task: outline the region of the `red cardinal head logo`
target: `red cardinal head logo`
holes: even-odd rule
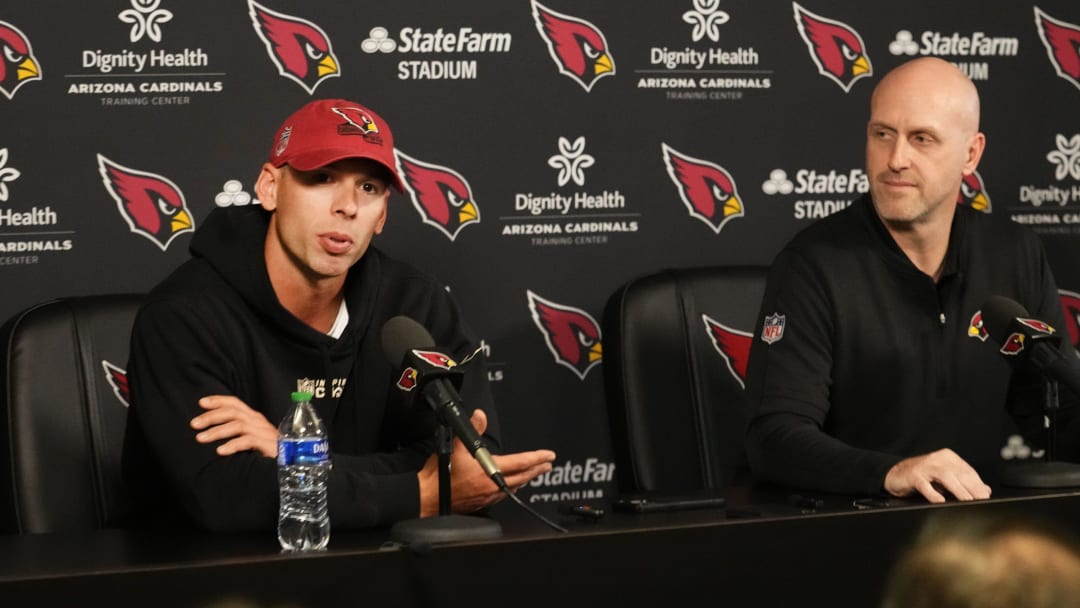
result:
[[[323,80],[340,75],[338,60],[331,47],[330,39],[320,27],[309,21],[293,16],[273,11],[249,0],[249,13],[256,32],[265,44],[268,54],[279,70],[279,74],[300,84],[310,95]]]
[[[480,222],[478,207],[474,201],[470,186],[463,176],[448,167],[423,162],[396,151],[398,173],[401,177],[412,200],[424,223],[432,225],[453,241],[464,226]]]
[[[407,392],[411,391],[416,387],[418,374],[417,370],[411,367],[407,367],[401,374],[395,385],[400,389]]]
[[[1064,313],[1065,323],[1070,342],[1080,351],[1080,294],[1070,291],[1059,289],[1060,302]]]
[[[1026,337],[1023,333],[1015,332],[1009,335],[1002,343],[1002,347],[998,351],[1005,355],[1012,356],[1018,355],[1024,350]]]
[[[991,212],[991,200],[986,192],[984,183],[980,174],[976,170],[971,174],[963,177],[960,186],[960,190],[958,194],[957,203],[961,205],[965,205],[977,210],[989,213]]]
[[[1037,7],[1034,7],[1035,21],[1039,35],[1046,49],[1049,58],[1059,76],[1080,89],[1080,26],[1055,19],[1051,17]]]
[[[555,303],[542,298],[531,291],[527,291],[529,306],[533,320],[543,336],[549,349],[557,363],[570,369],[583,380],[590,369],[602,361],[602,349],[600,329],[598,324],[592,316],[580,309]]]
[[[745,215],[742,201],[738,194],[734,180],[726,170],[716,164],[679,153],[665,143],[662,143],[663,156],[668,172],[691,216],[701,220],[711,227],[717,235],[729,220]]]
[[[31,49],[29,40],[15,25],[0,21],[0,90],[8,99],[12,99],[18,88],[31,81],[38,80],[42,78],[38,61],[34,56]]]
[[[99,169],[106,189],[116,202],[119,212],[129,225],[132,232],[142,235],[152,241],[164,251],[176,236],[194,230],[194,223],[182,193],[172,181],[162,176],[125,167],[97,154]]]
[[[811,57],[817,66],[819,73],[837,83],[845,92],[849,92],[855,81],[872,75],[872,67],[861,36],[847,24],[814,14],[793,2],[794,16],[799,32],[808,47]]]
[[[102,360],[102,366],[105,374],[105,378],[112,388],[115,395],[125,407],[129,406],[130,400],[130,392],[127,374],[125,370],[105,360]]]
[[[745,381],[750,350],[753,337],[751,333],[740,331],[726,326],[703,314],[702,318],[704,322],[706,333],[717,351],[723,358],[731,374],[742,388],[745,388]]]
[[[984,325],[981,310],[974,313],[969,324],[968,332],[968,336],[984,342],[988,339],[988,333]]]
[[[576,81],[588,92],[596,81],[602,77],[615,74],[615,66],[603,33],[589,22],[551,10],[533,0],[533,15],[537,29],[548,48],[550,55],[559,68],[560,72]]]

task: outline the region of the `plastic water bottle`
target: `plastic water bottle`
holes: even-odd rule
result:
[[[322,423],[310,402],[312,395],[307,392],[293,392],[291,396],[293,404],[292,409],[279,425],[278,454],[279,508],[278,537],[281,547],[287,551],[311,551],[324,549],[329,542],[330,528],[327,504],[327,486],[330,467],[329,445]]]

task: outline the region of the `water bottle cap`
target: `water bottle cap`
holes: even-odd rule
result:
[[[297,391],[291,393],[291,398],[292,402],[301,402],[310,401],[312,398],[312,393],[303,391]]]

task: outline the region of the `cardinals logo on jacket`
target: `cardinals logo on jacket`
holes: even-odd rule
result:
[[[717,234],[730,219],[744,216],[744,207],[732,176],[724,169],[716,164],[679,153],[665,143],[662,143],[663,156],[669,175],[677,188],[681,199],[687,208],[690,215],[706,223]]]
[[[1055,19],[1051,17],[1037,7],[1034,7],[1035,21],[1039,35],[1047,51],[1048,56],[1058,75],[1080,89],[1080,26]]]
[[[127,408],[130,403],[130,391],[127,374],[125,370],[103,359],[102,364],[106,380],[112,388],[116,397]]]
[[[702,319],[704,323],[706,332],[716,350],[723,358],[730,372],[741,388],[745,388],[745,381],[753,334],[728,327],[703,314]]]
[[[1070,291],[1059,289],[1059,296],[1064,315],[1067,333],[1070,341],[1077,349],[1080,355],[1080,294]]]
[[[41,72],[38,61],[33,54],[29,40],[21,31],[12,24],[0,21],[0,90],[8,99],[12,99],[18,89],[25,84],[42,78]]]
[[[957,204],[969,206],[974,209],[988,213],[992,211],[990,198],[986,192],[983,180],[979,173],[976,171],[971,174],[963,177],[961,182],[957,200]]]
[[[555,303],[542,298],[530,290],[527,294],[529,305],[533,320],[546,342],[557,363],[570,369],[583,380],[590,369],[602,361],[602,349],[600,328],[594,318],[586,312],[580,309]]]
[[[596,81],[602,77],[615,74],[615,66],[603,33],[592,24],[581,19],[556,12],[533,0],[533,15],[538,32],[548,47],[549,53],[562,73],[579,83],[588,93]]]
[[[845,92],[849,92],[855,81],[872,75],[872,67],[861,36],[853,29],[844,23],[817,15],[793,2],[794,16],[800,35],[806,43],[811,56],[818,68],[819,73],[837,83]]]
[[[424,223],[434,226],[453,241],[464,226],[480,222],[478,207],[474,201],[470,186],[463,176],[448,167],[423,162],[408,156],[399,151],[395,151],[398,171],[411,198]]]
[[[340,76],[338,60],[332,49],[330,39],[320,27],[305,19],[273,11],[249,0],[249,13],[256,32],[265,44],[268,54],[277,67],[280,75],[295,81],[311,95],[319,84],[325,79]]]
[[[977,310],[973,315],[969,324],[968,332],[968,336],[979,340],[985,342],[989,336],[984,324],[981,310]]]
[[[182,193],[173,182],[162,176],[125,167],[97,154],[99,169],[106,189],[116,202],[119,212],[129,225],[132,232],[142,235],[156,244],[162,251],[166,250],[172,240],[181,234],[194,231],[194,223]]]

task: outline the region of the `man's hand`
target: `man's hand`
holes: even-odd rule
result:
[[[990,498],[991,488],[983,482],[978,474],[970,465],[951,450],[946,448],[927,454],[902,460],[893,466],[886,475],[884,487],[888,493],[898,497],[909,496],[917,491],[931,503],[941,503],[946,501],[945,497],[935,486],[941,487],[958,500],[965,501]]]
[[[194,418],[190,422],[191,427],[199,432],[195,437],[199,443],[212,443],[216,441],[227,440],[215,449],[219,455],[225,456],[248,450],[254,450],[267,457],[274,458],[277,453],[278,429],[267,420],[263,414],[253,409],[235,396],[223,395],[211,395],[200,399],[198,405],[207,411]]]
[[[491,505],[506,497],[482,469],[460,440],[455,439],[453,452],[451,456],[451,490],[452,510],[457,513],[469,513]],[[516,491],[534,478],[551,470],[555,453],[549,450],[537,450],[504,455],[492,456],[510,490]],[[421,500],[420,516],[424,517],[438,514],[438,455],[432,455],[418,474]],[[486,415],[478,408],[470,419],[478,433],[482,435],[487,425]]]

